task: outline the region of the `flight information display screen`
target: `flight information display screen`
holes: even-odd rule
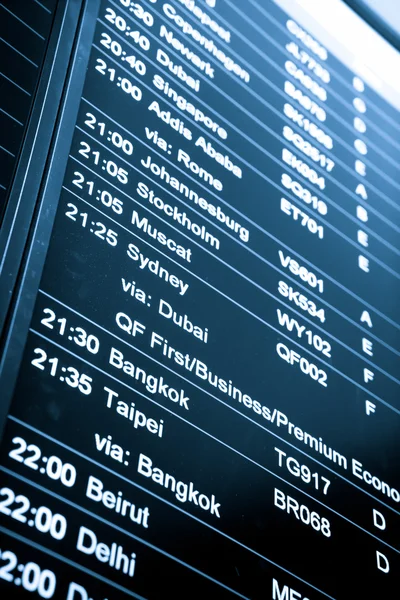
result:
[[[74,59],[62,114],[74,114],[73,123],[62,117],[48,174],[53,212],[40,211],[33,240],[41,244],[42,264],[37,271],[27,258],[26,274],[37,279],[33,314],[21,359],[1,445],[0,532],[0,587],[4,597],[85,600],[224,598],[291,600],[377,598],[394,597],[399,588],[400,432],[399,238],[400,224],[400,54],[340,0],[168,0],[100,0],[89,35],[81,31],[76,50],[91,47],[87,62]],[[49,244],[39,237],[43,226],[52,227]],[[20,363],[10,349],[4,364]],[[17,312],[28,296],[22,285]],[[80,68],[82,85],[73,80]]]

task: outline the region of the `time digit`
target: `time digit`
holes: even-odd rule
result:
[[[47,353],[43,350],[39,348],[35,348],[33,353],[39,355],[39,357],[31,361],[31,364],[41,370],[44,370],[45,368],[42,363],[46,361],[47,357]]]
[[[0,579],[3,579],[7,581],[12,582],[14,578],[11,573],[17,565],[18,561],[16,556],[13,552],[9,551],[5,551],[1,553],[2,560],[8,561],[0,569]]]
[[[143,21],[143,23],[149,27],[152,27],[154,23],[154,19],[152,15],[147,11],[145,11],[141,5],[137,3],[133,3],[135,4],[131,4],[131,8],[133,8],[133,13],[138,19]]]
[[[14,499],[14,492],[10,489],[5,487],[0,490],[0,496],[5,496],[6,498],[5,499],[0,501],[0,512],[8,516],[11,514],[11,508],[7,508],[13,503]]]
[[[77,186],[78,188],[83,189],[83,185],[81,184],[85,183],[85,180],[84,176],[79,172],[75,171],[73,175],[77,177],[76,178],[72,180],[73,185]],[[89,195],[92,195],[94,186],[94,182],[90,181],[85,184],[87,185],[89,189],[88,191]]]

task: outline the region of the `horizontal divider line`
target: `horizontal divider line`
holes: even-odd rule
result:
[[[1,41],[8,46],[22,57],[31,64],[35,67],[38,68],[38,65],[24,54],[21,52],[11,44],[4,39],[5,38],[0,38],[0,42]]]
[[[27,95],[29,96],[33,95],[18,84],[14,81],[5,75],[4,73],[0,72],[0,76],[4,77],[6,79],[15,86]]]
[[[0,144],[0,149],[2,150],[13,157],[15,157],[15,154],[10,151],[1,145]]]
[[[19,125],[23,126],[24,124],[12,115],[2,108],[0,106],[0,112],[4,113],[7,116],[19,124]]]
[[[0,4],[0,7],[4,9],[5,10],[17,20],[20,22],[31,31],[43,40],[45,40],[45,37],[43,36],[34,29],[19,17],[17,15],[7,8],[2,4]]]
[[[38,5],[42,7],[45,11],[51,14],[51,10],[48,8],[38,0],[34,0]]]

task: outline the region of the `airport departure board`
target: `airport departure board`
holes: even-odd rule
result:
[[[0,460],[0,588],[2,597],[89,600],[227,598],[289,600],[397,598],[399,593],[400,458],[400,293],[400,54],[340,0],[106,0],[83,2],[75,47],[21,278],[2,364],[6,413]]]

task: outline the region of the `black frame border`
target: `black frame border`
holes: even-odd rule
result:
[[[3,326],[2,355],[0,365],[0,387],[2,391],[0,405],[0,440],[2,435],[9,410],[28,335],[30,324],[44,266],[59,200],[81,98],[96,22],[100,6],[100,0],[68,0],[60,16],[62,28],[53,32],[57,37],[55,54],[51,58],[53,79],[45,82],[47,106],[39,107],[40,94],[35,102],[35,110],[40,108],[40,122],[30,124],[30,132],[34,134],[33,146],[28,150],[32,159],[28,165],[21,163],[18,168],[23,177],[20,189],[17,189],[20,210],[6,233],[8,237],[9,271],[13,278],[7,297],[6,312],[0,316],[0,327]],[[45,148],[42,153],[39,148],[45,143]],[[22,169],[28,167],[28,171],[25,175]],[[44,132],[39,129],[43,122]],[[5,284],[0,277],[0,286]],[[12,244],[16,238],[16,249]],[[64,69],[56,67],[61,63]],[[10,314],[6,322],[8,310]]]
[[[379,34],[397,50],[400,51],[400,34],[393,28],[389,26],[387,22],[369,7],[358,0],[344,0],[345,3]]]

